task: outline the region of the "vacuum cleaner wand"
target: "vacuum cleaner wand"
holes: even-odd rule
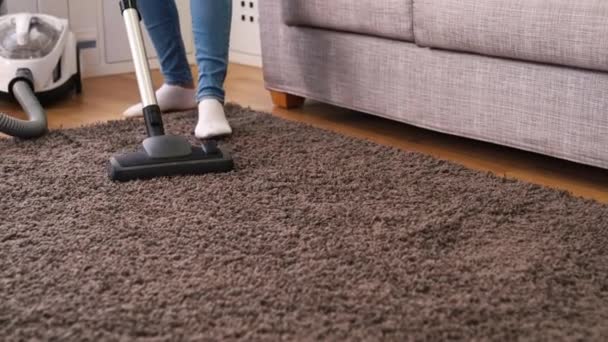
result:
[[[115,156],[110,159],[108,168],[110,179],[117,181],[126,181],[176,175],[203,174],[213,172],[230,172],[234,167],[232,158],[227,152],[218,147],[216,143],[212,141],[205,142],[199,147],[192,146],[184,136],[165,135],[161,112],[155,95],[143,38],[140,25],[140,17],[137,7],[136,0],[119,0],[120,6],[125,24],[134,63],[138,86],[144,108],[143,113],[148,137],[143,142],[143,151],[139,151]]]
[[[132,52],[135,71],[142,103],[144,107],[143,111],[148,137],[165,135],[160,109],[158,105],[154,90],[143,38],[140,25],[140,16],[136,6],[136,0],[121,0],[120,6],[125,24],[131,52]]]

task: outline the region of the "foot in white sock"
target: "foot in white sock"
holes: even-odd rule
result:
[[[196,108],[196,103],[195,96],[196,90],[172,85],[163,84],[156,92],[158,104],[162,112],[186,110]],[[135,117],[143,115],[143,105],[140,103],[129,108],[122,114],[127,117]]]
[[[223,104],[219,101],[215,99],[205,99],[198,104],[199,116],[198,123],[195,129],[195,136],[200,139],[207,139],[220,136],[231,135],[232,130],[226,118]]]

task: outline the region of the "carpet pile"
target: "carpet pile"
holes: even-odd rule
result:
[[[236,134],[222,142],[232,149],[238,169],[233,173],[161,179],[115,184],[106,179],[105,164],[112,153],[135,149],[145,134],[140,120],[119,121],[82,128],[55,131],[36,141],[0,139],[0,340],[94,340],[356,340],[608,340],[608,206],[543,187],[473,171],[445,161],[335,134],[236,106],[227,108]],[[191,112],[166,116],[168,132],[190,135],[197,118]]]

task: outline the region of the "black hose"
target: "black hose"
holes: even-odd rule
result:
[[[38,137],[46,133],[48,128],[46,114],[40,103],[36,97],[29,83],[23,80],[17,80],[12,87],[12,93],[27,115],[30,120],[21,120],[2,113],[0,113],[0,132],[13,136],[25,139]]]

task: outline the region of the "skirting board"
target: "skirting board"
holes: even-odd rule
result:
[[[83,65],[83,74],[84,78],[124,73],[133,72],[133,64],[129,61],[124,63],[90,65]],[[230,61],[234,63],[258,67],[262,67],[262,60],[261,56],[251,55],[233,51],[230,51]],[[150,67],[153,69],[160,69],[159,62],[155,59],[150,59]],[[190,64],[192,65],[196,64],[195,59],[191,54],[188,58]]]
[[[120,63],[104,64],[83,65],[83,77],[86,78],[100,76],[110,75],[133,72],[134,68],[132,62],[124,62]],[[149,61],[151,69],[159,69],[160,67],[159,63],[157,59],[150,59]],[[188,60],[191,65],[195,64],[195,60],[192,55],[188,55]]]
[[[234,63],[252,66],[258,67],[262,67],[262,57],[259,55],[255,55],[244,53],[237,51],[231,51],[230,54],[230,61]]]

